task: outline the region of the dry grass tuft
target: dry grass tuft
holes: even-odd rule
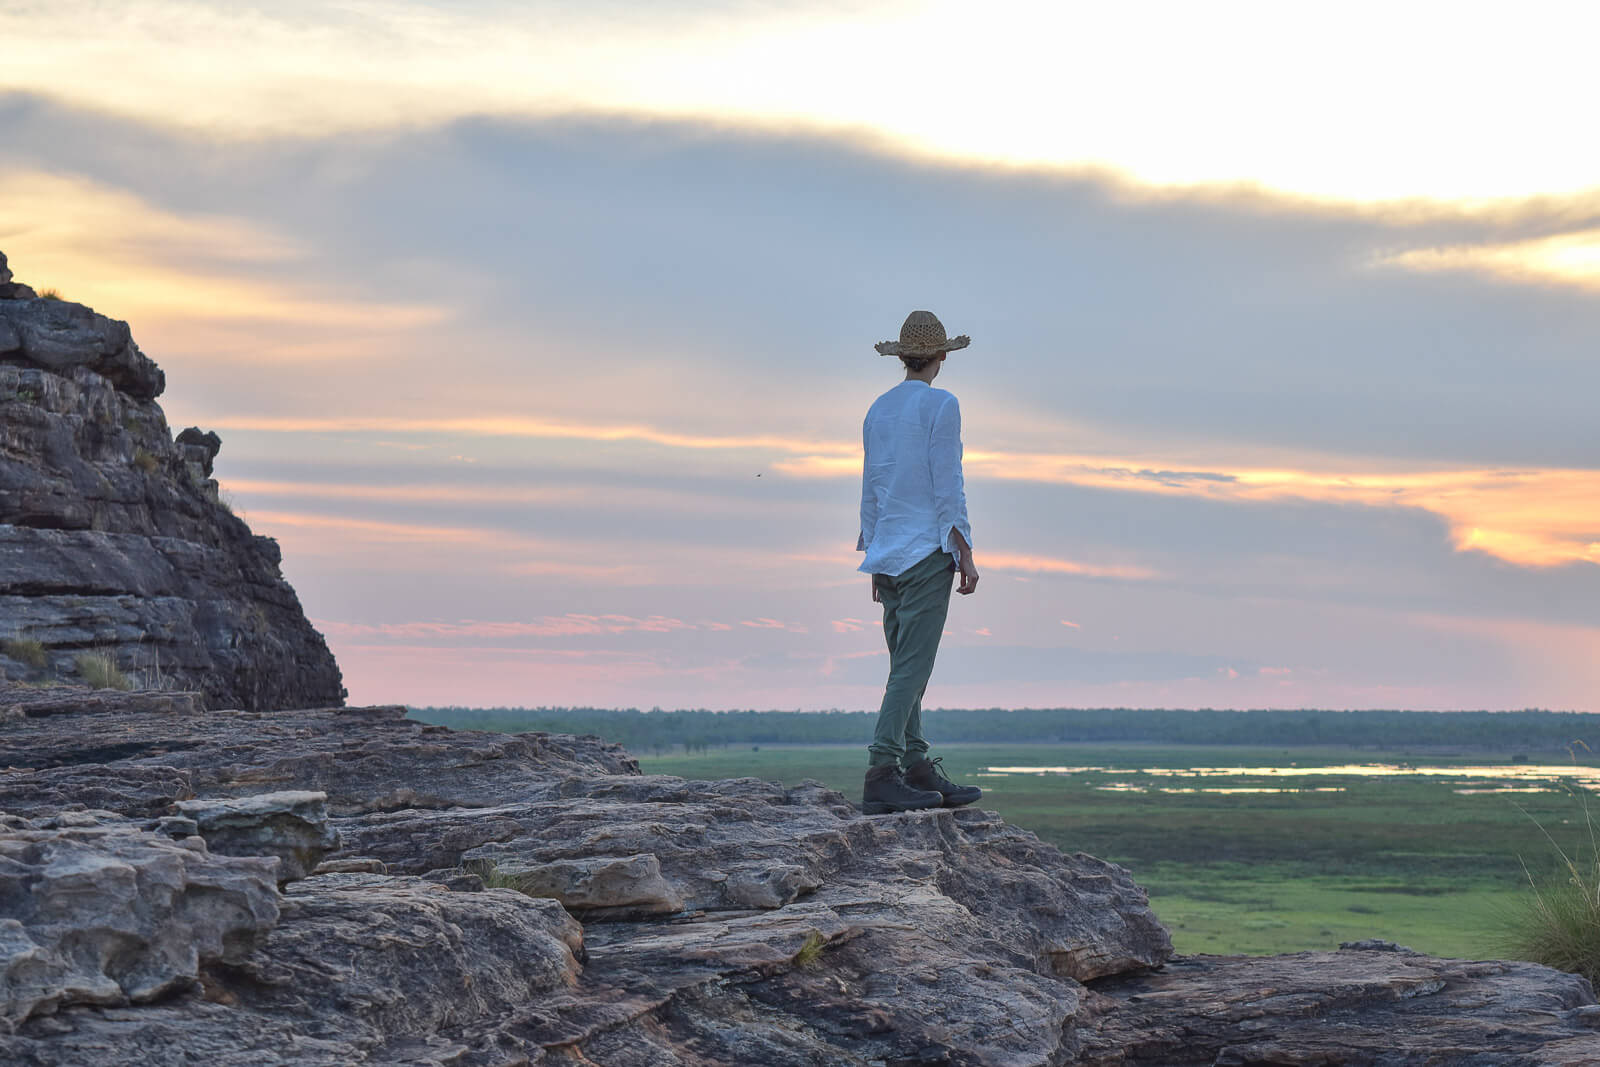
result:
[[[519,874],[499,870],[496,862],[479,860],[470,862],[464,865],[466,870],[478,876],[486,889],[506,888],[527,893],[527,880]]]
[[[132,689],[132,683],[118,668],[114,657],[108,652],[83,652],[74,659],[79,676],[92,688],[126,690]]]
[[[0,647],[7,656],[36,669],[46,667],[47,659],[43,643],[37,639],[15,638],[6,640]]]
[[[795,965],[801,967],[810,967],[817,963],[826,944],[826,938],[814,929],[808,936],[794,957]]]
[[[1505,946],[1513,956],[1584,976],[1592,983],[1600,983],[1600,845],[1585,789],[1578,785],[1574,790],[1582,808],[1589,842],[1588,858],[1568,854],[1537,820],[1533,820],[1560,860],[1555,876],[1536,877],[1523,862],[1523,869],[1529,884],[1529,895],[1522,907],[1505,915]],[[1579,740],[1575,744],[1589,749]]]

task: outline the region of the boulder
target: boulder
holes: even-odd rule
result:
[[[84,305],[58,299],[10,300],[0,314],[20,340],[18,351],[25,360],[58,374],[65,374],[77,367],[87,367],[134,400],[149,401],[160,395],[165,385],[164,373],[134,344],[127,323],[100,315]]]
[[[568,911],[582,915],[630,916],[677,912],[683,907],[683,899],[663,877],[656,856],[643,854],[624,857],[584,857],[526,866],[513,865],[496,869],[496,873],[506,876],[517,890],[531,896],[558,900]]]
[[[110,1005],[153,1002],[196,985],[204,964],[243,960],[277,920],[276,859],[211,856],[200,842],[178,842],[108,813],[83,811],[32,820],[0,815],[0,1019],[12,1025],[79,1004]]]
[[[7,265],[7,261],[4,253],[0,253],[0,300],[31,299],[35,297],[35,292],[28,286],[13,282],[13,275]],[[0,356],[10,349],[5,348],[4,331],[0,329]]]
[[[157,1064],[289,1065],[550,1063],[539,1046],[500,1030],[576,984],[583,930],[552,901],[534,899],[505,890],[463,895],[413,878],[345,874],[318,876],[292,885],[282,902],[281,917],[257,948],[246,956],[206,964],[199,989],[183,999],[132,1010],[68,1009],[26,1023],[9,1036],[0,1031],[0,1061],[44,1067],[112,1067]]]
[[[177,801],[175,808],[194,823],[198,835],[203,838],[211,852],[233,856],[275,856],[279,858],[278,881],[280,886],[307,876],[317,867],[323,856],[339,846],[339,836],[329,823],[325,792],[303,791],[277,791],[240,798],[214,798]]]
[[[176,436],[176,443],[184,449],[185,456],[200,468],[204,476],[208,477],[213,473],[214,459],[220,450],[221,442],[219,435],[212,431],[202,431],[197,427],[188,427]]]

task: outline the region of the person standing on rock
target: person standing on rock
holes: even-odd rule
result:
[[[973,803],[983,795],[977,787],[955,785],[943,773],[940,759],[930,759],[919,713],[946,619],[954,573],[960,572],[959,593],[974,593],[980,577],[973,560],[963,481],[959,405],[953,393],[931,386],[949,352],[967,347],[970,337],[949,338],[935,314],[918,310],[906,317],[898,341],[876,344],[879,354],[899,357],[906,371],[904,380],[874,401],[863,424],[864,461],[858,549],[866,554],[859,570],[871,575],[873,601],[882,604],[884,632],[890,655],[889,673],[873,739],[863,792],[863,812],[877,814]]]

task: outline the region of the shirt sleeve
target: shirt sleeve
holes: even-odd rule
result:
[[[867,454],[867,426],[863,422],[863,450],[862,491],[860,509],[860,523],[858,535],[857,551],[866,551],[874,536],[878,513],[877,495],[872,486],[869,475],[869,460]]]
[[[952,529],[958,531],[970,548],[973,542],[967,514],[962,467],[963,449],[960,434],[960,414],[958,400],[952,394],[936,413],[931,428],[930,451],[930,467],[933,484],[934,509],[942,550],[953,555],[960,554],[951,537]]]

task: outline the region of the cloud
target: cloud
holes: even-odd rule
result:
[[[0,35],[10,46],[0,88],[52,92],[76,106],[106,110],[135,121],[177,125],[234,140],[314,133],[325,136],[443,123],[464,116],[628,115],[640,119],[697,119],[736,128],[802,128],[884,145],[920,161],[980,160],[993,165],[1112,166],[1156,183],[1256,183],[1338,198],[1505,196],[1586,188],[1595,178],[1585,139],[1568,135],[1587,121],[1587,43],[1600,28],[1583,5],[1535,3],[1518,21],[1461,12],[1443,24],[1428,7],[1400,11],[1365,0],[1336,20],[1262,0],[1162,7],[1155,33],[1146,8],[993,0],[980,20],[959,4],[918,2],[761,5],[726,2],[675,4],[314,4],[300,0],[253,8],[198,0],[124,0],[113,9],[83,0],[0,10]],[[963,78],[907,80],[895,62],[909,41],[924,55],[961,56]],[[1415,130],[1423,124],[1435,135],[1419,153]],[[1492,56],[1500,77],[1482,78],[1484,56]],[[158,68],[160,78],[129,76]]]
[[[1592,397],[1600,393],[1594,294],[1564,281],[1391,262],[1411,250],[1508,247],[1596,229],[1592,196],[1483,208],[1433,204],[1347,208],[1246,190],[1146,191],[1093,173],[914,162],[852,140],[697,123],[493,120],[226,141],[16,97],[0,100],[7,178],[49,181],[0,200],[0,242],[22,279],[83,295],[137,276],[160,289],[132,325],[142,346],[169,371],[168,419],[223,430],[219,474],[258,531],[283,539],[286,572],[314,617],[354,627],[408,627],[421,620],[559,627],[575,617],[683,620],[695,629],[510,636],[342,631],[331,636],[358,699],[440,699],[698,706],[876,706],[883,661],[859,678],[847,666],[882,647],[874,625],[834,626],[872,609],[853,554],[860,417],[899,375],[869,349],[917,305],[976,338],[938,380],[961,396],[975,536],[996,580],[955,603],[932,699],[947,703],[1415,702],[1428,705],[1592,704],[1592,648],[1563,637],[1542,657],[1516,624],[1600,624]],[[188,315],[185,301],[225,299],[206,282],[239,288],[283,319]],[[52,188],[114,238],[102,259],[83,233],[43,226]],[[617,672],[595,659],[516,660],[503,645],[616,652]],[[980,631],[1029,635],[1040,647],[984,661]],[[407,663],[393,645],[490,650]],[[1416,614],[1470,620],[1480,630],[1441,630]],[[1068,645],[1087,657],[1053,673],[1044,667]],[[444,319],[407,319],[411,307],[444,309]],[[319,318],[318,303],[356,310]]]
[[[1546,469],[1365,470],[1323,471],[1283,469],[1238,469],[1211,471],[1172,471],[1154,459],[1115,459],[1099,456],[969,451],[965,463],[968,478],[1031,482],[1228,501],[1300,500],[1381,508],[1419,508],[1446,520],[1458,551],[1479,551],[1522,566],[1547,567],[1579,562],[1600,563],[1600,470]],[[1106,567],[1004,554],[987,554],[987,562],[995,568],[1102,574],[1114,577],[1151,577],[1148,567]],[[859,462],[820,457],[778,461],[774,467],[796,477],[837,477],[858,475]]]
[[[1064,559],[1002,552],[985,552],[979,556],[986,567],[1003,571],[1015,570],[1034,573],[1044,573],[1137,580],[1156,578],[1156,572],[1147,567],[1114,564],[1100,565]]]
[[[1394,255],[1387,262],[1402,268],[1419,271],[1458,271],[1477,272],[1504,279],[1532,284],[1563,283],[1591,290],[1600,290],[1600,228],[1496,244],[1462,245],[1414,249]]]
[[[856,454],[856,448],[848,443],[789,438],[772,435],[725,435],[676,433],[645,425],[572,423],[527,416],[469,416],[446,418],[425,418],[341,416],[319,417],[230,415],[224,413],[211,420],[221,428],[281,433],[417,433],[520,438],[546,438],[609,442],[637,441],[676,449],[829,453],[844,457]],[[852,461],[859,472],[859,455]],[[394,442],[380,442],[387,447],[394,447]]]
[[[681,620],[660,616],[638,619],[621,615],[590,616],[573,613],[561,616],[542,616],[533,620],[432,622],[428,621],[370,624],[315,619],[315,624],[328,636],[342,639],[379,638],[407,641],[418,639],[514,639],[526,637],[591,636],[636,632],[661,633],[700,629],[698,625]]]
[[[28,275],[46,286],[60,279],[67,298],[147,323],[176,317],[201,322],[218,320],[248,323],[288,319],[310,329],[331,330],[382,323],[386,330],[405,330],[445,322],[449,312],[429,303],[365,300],[354,294],[341,301],[292,278],[274,279],[269,275],[310,257],[310,244],[255,221],[220,214],[190,213],[158,206],[125,190],[79,176],[0,168],[0,238],[13,253],[22,252]]]

